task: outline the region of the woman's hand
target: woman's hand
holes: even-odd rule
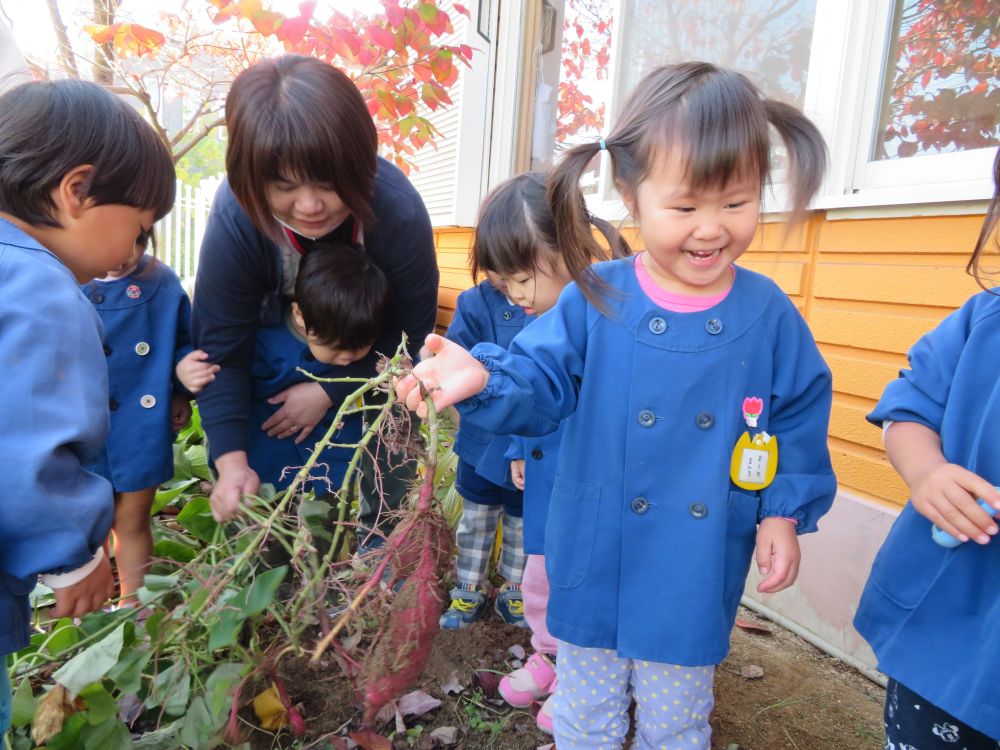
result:
[[[512,484],[518,489],[523,491],[525,484],[525,460],[521,459],[515,459],[510,462],[510,469]]]
[[[431,395],[435,409],[440,410],[464,400],[482,391],[488,382],[489,374],[485,367],[459,345],[435,334],[430,334],[426,340],[426,346],[432,356],[416,365],[411,373],[398,381],[395,386],[398,399],[419,416],[426,417],[427,409],[423,400],[425,395]]]
[[[333,404],[319,382],[297,383],[268,399],[269,404],[283,404],[281,408],[268,418],[260,427],[270,436],[284,439],[296,434],[295,443],[300,443],[307,438]]]
[[[232,451],[217,458],[215,462],[218,475],[210,499],[214,519],[220,523],[233,519],[238,513],[242,496],[256,494],[259,489],[260,481],[255,471],[248,466],[247,454],[243,451]]]
[[[761,521],[757,531],[756,540],[755,558],[760,574],[765,577],[757,584],[757,591],[761,593],[775,593],[791,586],[796,581],[801,556],[795,523],[785,518],[769,517]]]

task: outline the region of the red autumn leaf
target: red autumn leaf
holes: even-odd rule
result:
[[[309,27],[309,22],[306,18],[300,17],[286,18],[278,25],[275,34],[278,40],[292,45],[296,45],[302,42],[304,36]]]
[[[471,15],[469,10],[463,5],[456,3],[452,6],[456,11],[462,14],[471,19]]]
[[[371,731],[361,731],[357,732],[350,732],[349,737],[363,750],[392,750],[392,744],[388,738]]]
[[[397,46],[396,37],[384,28],[375,24],[368,24],[365,30],[369,39],[377,45],[387,51],[394,51]]]
[[[398,3],[393,3],[391,4],[386,4],[384,11],[388,24],[392,27],[397,27],[403,24],[405,16],[404,10],[399,7]]]

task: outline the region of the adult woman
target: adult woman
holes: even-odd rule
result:
[[[238,75],[227,99],[227,178],[215,197],[202,247],[193,311],[193,343],[222,367],[198,398],[218,477],[211,499],[214,516],[222,521],[236,514],[242,494],[256,493],[260,480],[246,454],[251,430],[262,430],[282,440],[304,441],[331,406],[338,406],[350,389],[336,384],[299,383],[274,396],[276,411],[262,424],[250,424],[251,361],[257,328],[280,314],[282,297],[291,296],[301,254],[321,250],[326,238],[361,245],[386,274],[392,288],[393,312],[389,325],[366,358],[342,369],[344,376],[369,376],[375,372],[376,352],[392,353],[404,330],[412,342],[421,342],[435,323],[438,275],[429,218],[419,195],[400,171],[376,155],[377,133],[362,97],[347,75],[313,57],[285,56],[259,63]],[[362,483],[362,523],[373,523],[379,509],[369,466]],[[382,489],[392,505],[404,493],[402,482],[383,466]],[[401,481],[410,472],[394,472]]]

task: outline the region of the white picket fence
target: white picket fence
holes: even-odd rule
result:
[[[183,281],[193,280],[197,271],[200,249],[206,226],[210,207],[216,191],[223,178],[222,174],[204,179],[196,186],[185,184],[178,180],[176,184],[176,197],[173,211],[156,224],[156,242],[158,258],[173,269]]]

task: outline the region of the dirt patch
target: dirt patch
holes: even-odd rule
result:
[[[712,716],[713,750],[850,750],[880,750],[884,745],[882,730],[883,689],[791,633],[742,608],[738,618],[767,628],[768,634],[739,628],[733,630],[731,654],[718,670],[715,683],[716,703]],[[384,736],[392,738],[392,750],[427,750],[440,746],[430,736],[435,728],[454,727],[458,738],[454,747],[464,750],[533,750],[553,740],[536,728],[532,711],[512,709],[495,696],[496,681],[518,663],[518,645],[530,654],[529,633],[492,619],[459,631],[442,631],[438,635],[422,678],[415,687],[442,701],[441,706],[421,716],[405,718],[405,732],[396,731],[392,721],[379,729]],[[323,671],[303,663],[286,662],[281,670],[295,701],[301,703],[313,740],[329,733],[345,734],[349,727],[356,729],[359,713],[350,691],[336,670]],[[254,748],[292,747],[288,737],[256,731],[251,741]],[[338,750],[346,745],[338,738],[326,746]],[[309,747],[324,748],[323,742]]]

